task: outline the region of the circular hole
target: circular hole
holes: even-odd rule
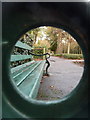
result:
[[[20,93],[21,94],[30,100],[30,99],[34,99],[38,101],[40,100],[47,101],[60,100],[64,97],[68,95],[78,86],[83,74],[84,66],[84,59],[81,47],[80,46],[75,38],[67,32],[65,30],[54,27],[46,26],[43,26],[36,28],[29,31],[22,35],[15,45],[12,51],[12,53],[10,61],[11,76],[13,84]],[[50,57],[49,59],[47,54],[46,56],[46,53],[50,53]],[[46,68],[48,68],[48,71],[46,71]]]

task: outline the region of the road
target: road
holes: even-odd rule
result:
[[[40,88],[38,94],[37,99],[40,100],[54,100],[59,99],[69,94],[78,84],[82,76],[83,72],[83,70],[84,68],[80,66],[75,64],[72,60],[65,59],[57,57],[55,57],[51,56],[49,60],[50,62],[49,75],[50,75],[49,77],[45,76],[43,78],[41,82]]]

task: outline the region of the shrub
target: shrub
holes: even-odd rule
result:
[[[39,55],[43,54],[43,48],[37,48],[33,49],[32,53]],[[32,56],[36,59],[43,59],[43,56]]]
[[[68,59],[83,59],[83,55],[81,54],[55,54],[54,56],[62,57]]]
[[[62,57],[62,54],[53,54],[53,56]]]
[[[83,55],[81,54],[63,54],[63,57],[69,59],[83,59]]]

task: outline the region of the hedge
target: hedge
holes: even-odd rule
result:
[[[55,54],[52,56],[64,57],[62,58],[71,59],[83,59],[83,55],[81,54]]]

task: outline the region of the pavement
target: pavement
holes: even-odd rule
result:
[[[82,77],[84,68],[83,67],[78,65],[72,62],[74,61],[66,59],[65,59],[57,57],[50,56],[52,57],[49,58],[50,66],[48,72],[49,72],[49,76],[47,77],[48,76],[43,76],[43,78],[41,82],[37,98],[37,100],[54,100],[59,99],[67,95],[77,86],[80,81],[81,77]]]

